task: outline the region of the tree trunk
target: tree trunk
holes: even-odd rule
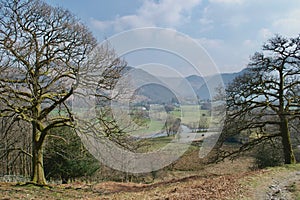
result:
[[[63,176],[61,177],[62,181],[62,184],[67,184],[69,179],[68,177]]]
[[[40,185],[47,185],[44,172],[43,159],[43,141],[40,141],[40,134],[38,130],[37,129],[36,123],[33,122],[32,125],[32,149],[32,168],[33,166],[32,175],[32,183]]]
[[[282,141],[284,156],[285,164],[295,164],[296,162],[296,160],[293,151],[291,141],[290,134],[288,126],[288,120],[285,116],[281,116],[281,120],[280,127],[281,131]]]
[[[47,185],[44,172],[43,161],[43,154],[42,145],[34,144],[33,147],[33,157],[32,159],[33,167],[32,182],[35,184],[42,185]]]

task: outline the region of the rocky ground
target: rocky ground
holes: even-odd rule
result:
[[[271,169],[266,171],[264,175],[252,177],[252,182],[249,183],[255,184],[249,187],[252,194],[252,199],[273,200],[289,200],[300,199],[300,172],[297,167],[292,169],[286,168],[277,168]]]

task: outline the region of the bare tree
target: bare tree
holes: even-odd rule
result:
[[[300,100],[299,96],[300,78],[300,36],[289,39],[277,35],[267,41],[263,46],[263,52],[254,54],[249,65],[247,72],[241,76],[236,78],[229,86],[227,90],[228,99],[226,127],[224,128],[225,138],[229,135],[239,135],[242,133],[249,137],[243,143],[238,152],[248,150],[265,141],[280,138],[283,148],[284,159],[286,164],[295,163],[295,158],[293,152],[290,134],[291,122],[300,117]],[[234,152],[228,153],[233,154]]]
[[[43,146],[47,135],[52,128],[63,126],[73,126],[73,117],[68,100],[70,99],[76,88],[78,83],[78,76],[83,75],[85,70],[89,70],[93,67],[103,68],[103,75],[98,77],[98,84],[102,81],[103,85],[115,78],[115,75],[109,78],[111,70],[117,68],[116,66],[123,66],[124,62],[119,59],[113,51],[107,50],[108,46],[98,48],[96,40],[85,26],[68,11],[61,8],[54,8],[39,0],[0,0],[0,101],[4,106],[0,113],[1,118],[12,115],[18,119],[29,122],[32,127],[32,183],[42,185],[46,184],[43,167]],[[92,51],[97,52],[91,56]]]

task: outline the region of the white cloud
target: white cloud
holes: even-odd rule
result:
[[[202,15],[199,19],[199,22],[201,26],[201,31],[203,32],[207,32],[213,30],[219,30],[223,28],[225,28],[224,30],[228,31],[236,29],[241,27],[245,24],[249,23],[250,19],[250,18],[245,11],[245,4],[242,4],[243,0],[210,0],[210,4],[203,9]]]
[[[272,25],[275,31],[281,34],[283,34],[287,36],[295,36],[299,34],[300,32],[299,23],[300,25],[300,9],[296,10],[294,10],[289,12],[286,16],[284,16],[281,18],[274,21]]]
[[[92,25],[97,29],[101,30],[105,30],[111,28],[118,32],[127,29],[132,28],[136,28],[144,26],[154,26],[155,24],[150,21],[145,20],[144,18],[140,17],[137,15],[127,15],[122,17],[118,17],[113,21],[102,21],[94,19],[91,20]]]
[[[117,31],[125,30],[125,29],[142,27],[149,26],[173,27],[177,27],[182,24],[187,22],[190,20],[191,12],[193,8],[201,3],[201,0],[176,0],[178,1],[170,0],[162,0],[158,2],[151,0],[146,0],[141,7],[137,10],[135,14],[123,16],[117,16],[114,20],[108,21],[101,21],[93,19],[92,21],[92,25],[100,30],[104,30],[108,28],[112,28]]]
[[[210,0],[211,3],[216,3],[231,4],[240,4],[244,3],[244,0]]]
[[[245,47],[249,47],[252,48],[257,46],[257,42],[254,41],[249,39],[245,39],[247,40],[244,40],[243,44]]]
[[[200,45],[203,45],[203,47],[208,49],[208,51],[212,50],[221,49],[219,48],[224,48],[224,41],[219,39],[213,39],[205,38],[201,38],[196,40]]]
[[[226,72],[239,71],[243,68],[245,68],[249,62],[249,56],[253,54],[259,47],[257,40],[246,39],[242,41],[238,41],[235,43],[226,40],[220,39],[201,38],[197,40],[207,51],[216,64],[220,69],[220,71]]]
[[[239,14],[240,15],[235,15],[228,18],[227,22],[224,24],[225,26],[238,27],[248,22],[249,22],[249,20],[247,16]]]
[[[198,21],[199,21],[200,27],[200,32],[207,32],[213,29],[214,27],[214,21],[210,16],[210,11],[211,13],[210,6],[206,6],[208,7],[203,8],[203,11],[202,15]]]
[[[201,18],[199,21],[201,25],[211,25],[213,22],[213,20],[205,18]]]
[[[266,40],[273,36],[274,35],[270,30],[266,28],[262,28],[261,30],[260,28],[258,35],[259,33],[259,38],[262,38],[262,40]]]

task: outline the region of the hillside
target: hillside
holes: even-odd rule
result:
[[[111,182],[93,183],[87,184],[78,182],[66,185],[54,185],[50,188],[48,187],[42,188],[34,186],[21,186],[11,183],[0,183],[0,200],[17,199],[46,199],[50,200],[59,199],[120,199],[172,199],[176,200],[187,199],[185,200],[194,199],[300,199],[300,164],[292,166],[287,166],[272,168],[265,170],[251,171],[247,171],[236,173],[232,172],[229,174],[213,174],[191,175],[153,183],[149,184],[123,183]],[[235,162],[230,165],[235,169],[242,167],[239,162]],[[228,166],[228,162],[225,166],[223,162],[223,167]]]

